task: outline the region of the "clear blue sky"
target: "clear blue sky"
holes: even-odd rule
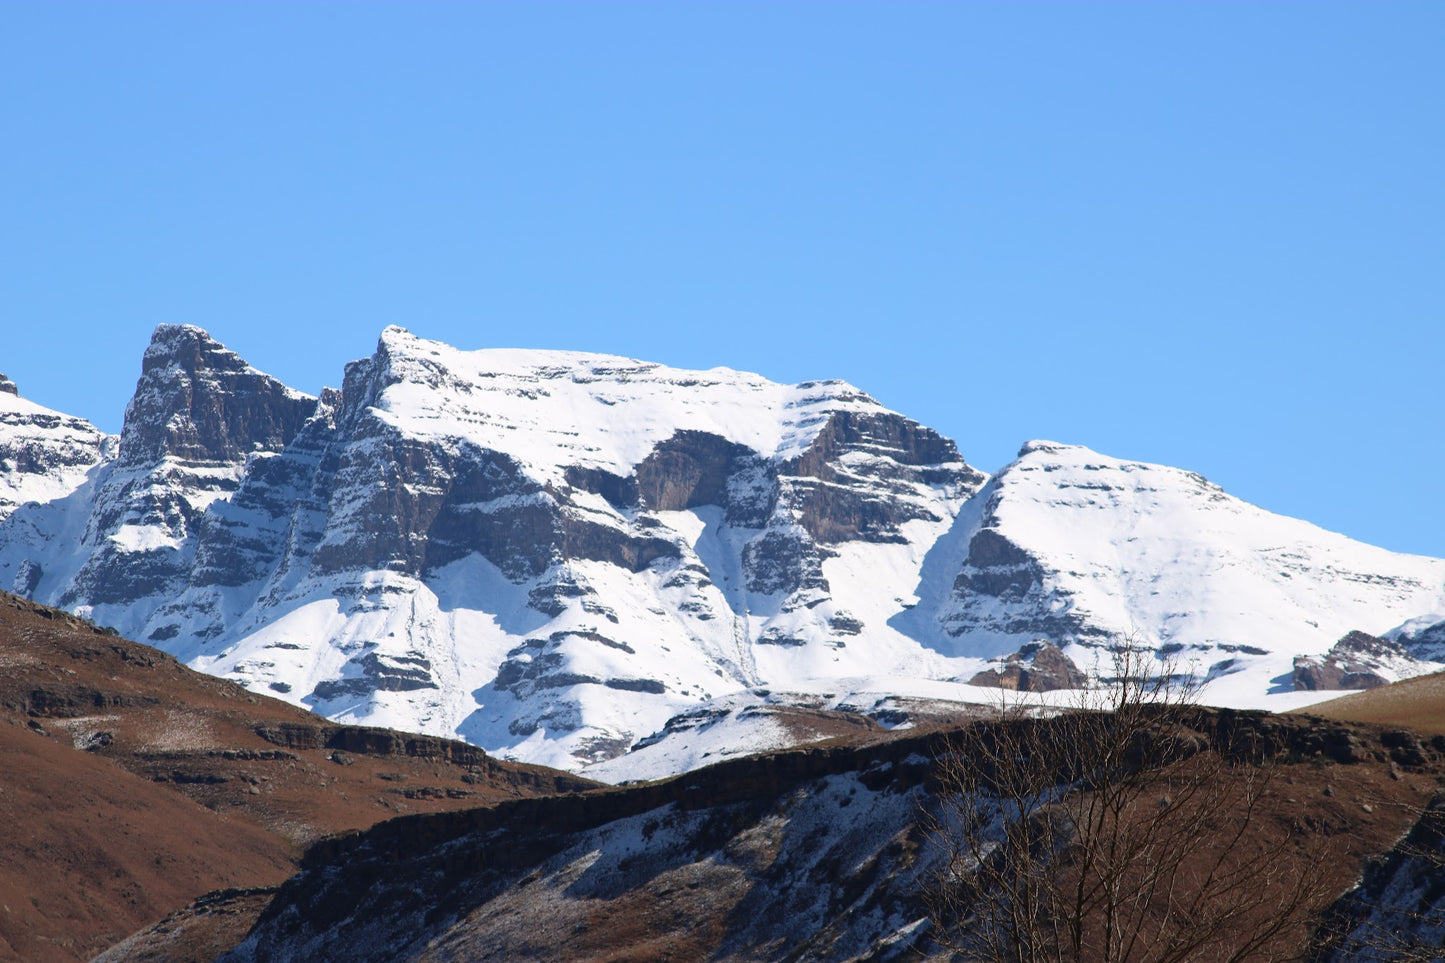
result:
[[[388,323],[463,347],[536,346],[612,352],[693,367],[728,365],[787,381],[840,376],[955,439],[971,463],[995,471],[1029,438],[1044,437],[1197,470],[1244,499],[1394,549],[1445,556],[1445,396],[1445,2],[671,3],[0,2],[0,367],[33,399],[117,431],[151,328],[160,321],[200,324],[260,367],[307,391],[338,383],[344,362],[369,353]]]

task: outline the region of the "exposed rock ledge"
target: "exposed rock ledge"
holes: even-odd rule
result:
[[[972,685],[994,687],[1020,691],[1040,692],[1062,689],[1078,689],[1087,686],[1088,677],[1059,647],[1045,640],[1037,640],[1023,646],[1016,652],[1002,659],[993,660],[997,667],[978,672],[968,683]]]

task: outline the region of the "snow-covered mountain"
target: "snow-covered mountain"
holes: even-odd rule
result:
[[[1289,687],[1294,656],[1321,654],[1353,629],[1385,633],[1419,613],[1438,611],[1445,588],[1445,561],[1388,552],[1242,502],[1196,474],[1174,468],[1119,460],[1079,447],[1036,441],[1023,446],[1018,459],[993,478],[961,515],[951,543],[965,550],[941,563],[944,573],[956,573],[948,590],[927,614],[972,651],[1009,651],[1040,637],[1066,646],[1087,669],[1081,650],[1128,636],[1175,659],[1181,668],[1208,675],[1205,698],[1224,704],[1252,701],[1250,694]],[[1407,669],[1382,667],[1388,677]]]
[[[0,523],[0,585],[73,609],[214,672],[341,719],[462,737],[497,752],[565,768],[604,765],[609,778],[691,764],[725,745],[788,740],[746,720],[750,707],[783,703],[897,715],[897,699],[978,699],[983,691],[965,683],[995,659],[1041,637],[1058,643],[1087,671],[1108,672],[1096,655],[1124,634],[1209,674],[1215,701],[1251,704],[1287,687],[1295,656],[1323,654],[1352,629],[1379,635],[1445,609],[1445,561],[1392,554],[1241,503],[1189,472],[1110,459],[1081,448],[1034,442],[993,479],[966,464],[952,442],[837,380],[788,386],[732,370],[687,371],[622,358],[557,351],[462,351],[388,327],[372,357],[347,366],[342,389],[311,399],[257,371],[195,327],[161,326],[154,336],[117,450],[96,432],[95,457],[25,482],[39,494]],[[9,421],[0,421],[0,451],[29,445]]]

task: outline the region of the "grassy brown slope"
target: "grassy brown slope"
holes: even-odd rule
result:
[[[245,820],[220,815],[161,785],[145,782],[118,770],[114,765],[13,723],[0,724],[0,881],[0,958],[19,960],[87,959],[128,933],[208,891],[223,886],[276,885],[293,873],[292,851],[284,839]]]
[[[1298,710],[1298,714],[1346,721],[1365,722],[1385,726],[1401,726],[1427,735],[1445,735],[1445,672],[1406,680],[1374,689],[1357,692]]]
[[[464,744],[367,728],[337,726],[304,710],[192,671],[164,653],[111,635],[67,614],[0,592],[0,960],[68,960],[89,958],[111,942],[220,887],[273,886],[292,874],[299,851],[321,836],[364,828],[398,813],[440,812],[528,796],[590,788],[588,781],[546,769],[499,762]]]

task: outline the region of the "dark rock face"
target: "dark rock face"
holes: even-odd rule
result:
[[[589,493],[602,495],[613,507],[620,510],[638,507],[640,497],[638,475],[624,477],[602,469],[577,466],[569,466],[565,469],[564,476],[568,485]]]
[[[603,685],[617,690],[658,694],[666,692],[666,687],[660,680],[630,677],[604,678],[571,670],[568,650],[577,646],[598,645],[633,654],[632,646],[591,630],[566,630],[552,633],[548,638],[533,638],[512,649],[498,671],[493,687],[499,691],[510,692],[520,700],[526,700],[542,690],[565,688],[578,685]],[[618,751],[629,747],[624,743]]]
[[[5,393],[18,396],[18,388],[14,381],[10,379],[2,373],[0,373],[0,393]]]
[[[567,600],[585,598],[593,594],[593,589],[586,579],[575,572],[568,566],[562,565],[548,573],[548,577],[541,580],[528,592],[528,602],[529,606],[547,615],[554,617],[565,611]]]
[[[948,632],[958,636],[978,627],[1013,635],[1024,634],[1061,641],[1097,641],[1103,636],[1081,613],[1074,612],[1070,593],[1046,583],[1047,571],[1040,562],[995,530],[983,527],[971,538],[967,557],[953,584],[952,597],[957,607],[942,620]],[[1001,609],[1004,614],[1002,622],[995,613]]]
[[[700,431],[685,430],[676,432],[671,438],[660,443],[635,469],[636,485],[642,504],[654,511],[674,511],[709,505],[727,506],[728,479],[754,457],[750,450],[718,436]]]
[[[1428,661],[1445,661],[1445,620],[1400,636],[1399,642],[1416,658]]]
[[[904,522],[919,518],[937,519],[908,497],[918,485],[939,486],[968,495],[982,486],[986,477],[964,463],[952,441],[917,423],[893,413],[863,413],[842,410],[831,414],[828,423],[805,453],[779,469],[790,490],[789,502],[797,511],[798,521],[819,544],[858,540],[877,542],[902,541],[898,528]]]
[[[668,539],[642,534],[613,525],[601,524],[578,514],[565,512],[562,519],[562,537],[555,557],[593,560],[606,562],[632,572],[642,571],[658,559],[678,557],[679,552],[677,545]]]
[[[1407,663],[1415,661],[1402,645],[1359,631],[1351,631],[1344,636],[1323,656],[1301,656],[1294,659],[1293,686],[1296,691],[1367,689],[1388,684],[1391,680],[1379,672],[1386,662]]]
[[[1006,600],[1018,600],[1024,598],[1029,592],[1042,584],[1044,572],[1038,561],[1029,555],[1003,535],[992,529],[982,529],[976,533],[970,541],[966,566],[955,580],[955,592],[969,592]]]
[[[335,463],[325,536],[316,548],[315,563],[322,574],[381,568],[422,577],[475,552],[484,556],[516,583],[539,577],[569,558],[606,561],[635,572],[677,551],[670,542],[623,526],[602,524],[585,514],[571,511],[569,493],[539,484],[511,455],[458,440],[443,442],[408,438],[370,412],[392,375],[374,359],[351,364],[329,456]],[[575,467],[566,476],[576,489],[598,493],[623,507],[638,502],[639,480]],[[673,494],[685,483],[656,472],[650,481]],[[685,444],[674,460],[697,462]],[[694,472],[694,487],[703,476]],[[543,591],[541,605],[550,605]]]
[[[561,528],[557,502],[505,455],[462,445],[446,448],[405,439],[387,427],[378,425],[376,435],[340,444],[335,487],[354,497],[332,500],[326,538],[317,549],[316,562],[322,573],[361,569],[388,569],[418,576],[475,551],[497,564],[509,577],[519,580],[541,574],[552,563]]]
[[[324,534],[326,504],[332,490],[336,465],[328,449],[335,436],[335,419],[340,400],[340,393],[326,388],[318,402],[313,416],[280,455],[254,457],[233,497],[212,503],[198,524],[196,557],[190,585],[235,587],[262,578],[282,564],[288,551],[312,552]]]
[[[771,530],[745,545],[742,558],[743,569],[747,576],[747,587],[749,591],[767,595],[780,593],[791,595],[804,589],[827,592],[828,584],[822,573],[820,554],[815,543],[800,530]]]
[[[379,691],[413,691],[421,689],[435,689],[439,687],[433,679],[430,660],[418,654],[402,655],[389,655],[373,652],[351,661],[347,665],[358,668],[361,674],[318,683],[311,696],[317,703],[352,696],[367,696]]]
[[[980,672],[969,680],[969,684],[1032,692],[1085,688],[1088,683],[1088,676],[1052,642],[1040,640],[1023,646],[1019,651],[997,661],[998,667]]]
[[[293,391],[280,382],[251,368],[238,356],[197,328],[178,325],[158,326],[143,360],[141,377],[127,412],[121,440],[120,463],[126,466],[149,466],[169,456],[197,463],[236,463],[255,451],[281,451],[314,413],[316,400]]]
[[[1053,582],[1050,570],[1037,558],[1002,534],[997,517],[1002,493],[996,488],[979,493],[984,503],[977,529],[970,538],[967,553],[953,583],[949,603],[940,620],[946,631],[955,637],[981,629],[987,632],[1052,640],[1056,643],[1096,644],[1107,640],[1108,634],[1092,623],[1085,612],[1077,611],[1073,594]]]

